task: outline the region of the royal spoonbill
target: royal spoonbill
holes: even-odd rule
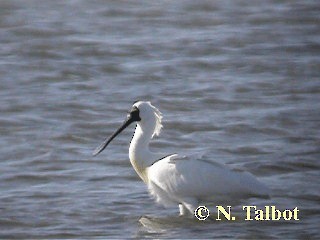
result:
[[[134,103],[123,124],[111,137],[106,139],[93,153],[94,156],[103,151],[111,141],[129,125],[136,121],[136,129],[129,148],[129,155],[130,161],[133,167],[142,180],[146,183],[150,192],[156,199],[160,203],[165,206],[174,205],[179,205],[180,215],[186,215],[193,214],[199,203],[220,201],[227,200],[235,200],[253,197],[266,197],[270,194],[267,187],[256,179],[253,175],[247,172],[234,171],[221,164],[206,160],[192,159],[173,154],[154,153],[149,150],[149,142],[154,136],[159,135],[162,125],[162,115],[160,111],[149,102],[139,101]]]

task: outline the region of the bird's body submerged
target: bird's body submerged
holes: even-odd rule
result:
[[[149,143],[153,136],[159,134],[161,129],[161,112],[148,102],[139,101],[135,103],[126,123],[112,137],[96,150],[95,154],[101,152],[115,136],[119,133],[129,124],[134,121],[138,121],[134,136],[131,142],[129,150],[129,155],[130,161],[136,172],[147,185],[149,190],[158,202],[166,206],[175,204],[179,205],[180,214],[184,215],[189,213],[193,214],[194,210],[198,207],[199,202],[216,202],[226,200],[241,199],[251,197],[261,197],[268,196],[269,190],[252,175],[247,172],[232,171],[223,165],[214,162],[201,159],[190,159],[186,157],[182,157],[176,154],[169,155],[158,153],[154,153],[149,150]]]

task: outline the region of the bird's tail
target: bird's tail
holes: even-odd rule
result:
[[[241,173],[242,177],[242,181],[241,181],[248,189],[249,193],[256,197],[266,198],[270,198],[270,189],[264,184],[257,180],[255,176],[248,172],[243,172]]]

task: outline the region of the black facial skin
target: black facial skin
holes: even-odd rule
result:
[[[101,145],[94,150],[93,155],[94,156],[95,156],[102,152],[114,138],[118,135],[128,126],[132,123],[138,121],[142,120],[141,119],[139,114],[140,114],[139,110],[137,107],[133,106],[133,107],[129,113],[128,114],[126,119],[122,125],[111,137],[106,139]]]
[[[140,114],[140,113],[139,109],[135,106],[133,106],[129,114],[130,114],[130,116],[133,120],[134,121],[141,121]]]

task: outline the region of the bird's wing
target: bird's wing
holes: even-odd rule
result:
[[[244,196],[251,194],[263,194],[265,189],[263,184],[259,182],[250,174],[246,172],[239,172],[230,170],[224,165],[206,160],[193,160],[175,155],[171,155],[152,165],[148,170],[148,177],[150,182],[165,192],[173,198],[193,197],[201,199],[213,196],[217,197]]]

